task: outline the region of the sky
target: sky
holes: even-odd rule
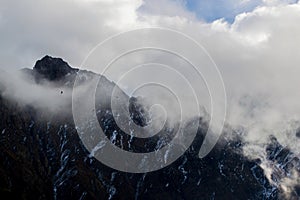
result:
[[[231,23],[234,21],[235,16],[241,13],[245,12],[249,12],[253,11],[256,7],[261,6],[263,2],[260,0],[213,0],[215,1],[203,0],[199,1],[195,0],[187,0],[186,5],[187,9],[191,11],[196,13],[196,16],[200,19],[202,19],[208,22],[212,22],[215,20],[222,18]]]
[[[259,7],[263,7],[271,9],[275,7],[282,7],[289,4],[295,4],[297,0],[203,0],[122,0],[118,1],[112,0],[66,0],[60,1],[56,0],[52,1],[48,0],[42,2],[38,2],[31,0],[20,1],[14,0],[0,0],[0,26],[1,36],[0,41],[1,45],[0,50],[1,68],[12,68],[31,67],[35,60],[46,54],[56,55],[63,57],[73,64],[78,66],[91,48],[107,37],[115,33],[139,27],[152,26],[166,26],[177,29],[179,25],[194,26],[215,25],[228,30],[233,30],[239,22],[239,18],[245,14],[250,15]],[[203,31],[197,28],[200,35]]]
[[[260,6],[271,5],[286,4],[284,3],[292,4],[297,2],[297,0],[284,0],[280,1],[256,0],[186,0],[185,5],[187,8],[189,10],[196,13],[196,16],[200,19],[202,19],[208,22],[212,22],[218,19],[223,18],[230,23],[233,23],[236,15],[246,12],[251,12],[256,8]]]
[[[161,27],[172,29],[184,33],[202,45],[212,58],[218,67],[226,88],[227,98],[227,114],[226,121],[233,127],[244,126],[249,133],[246,138],[250,141],[263,141],[271,133],[279,136],[281,141],[297,150],[298,140],[293,136],[294,132],[300,125],[300,98],[299,89],[300,81],[299,77],[300,71],[300,27],[298,23],[300,19],[300,3],[294,0],[174,0],[47,0],[43,1],[27,0],[22,1],[12,0],[0,0],[0,69],[10,71],[26,67],[32,68],[35,62],[46,54],[63,58],[75,67],[80,67],[84,59],[95,46],[112,35],[138,28]],[[137,60],[147,60],[147,56],[138,54],[134,57],[130,57],[118,65],[133,63]],[[179,63],[166,55],[156,56],[158,62]],[[114,78],[114,74],[124,74],[123,67],[111,72],[111,79],[117,82]],[[83,67],[90,70],[97,71],[98,64],[91,63]],[[142,80],[146,77],[160,77],[157,72],[152,74],[148,72],[145,76],[140,75],[138,79]],[[102,54],[107,55],[118,50],[113,46]],[[178,43],[184,49],[189,49],[188,43]],[[176,86],[182,92],[181,84],[173,80]],[[180,63],[180,69],[186,70],[185,65]],[[192,55],[197,56],[197,52],[190,51]],[[293,143],[289,142],[291,137],[295,138]],[[132,44],[137,39],[133,37]]]

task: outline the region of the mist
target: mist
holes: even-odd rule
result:
[[[54,114],[59,113],[63,115],[70,112],[71,104],[72,88],[65,86],[58,86],[48,81],[44,81],[38,84],[35,80],[33,76],[30,76],[23,71],[20,70],[12,72],[6,72],[2,71],[0,77],[0,84],[2,85],[1,96],[11,101],[16,103],[22,107],[26,106],[30,106],[38,110],[50,112]]]
[[[211,22],[207,22],[185,7],[185,1],[162,1],[166,9],[153,9],[160,6],[161,1],[146,1],[134,0],[115,5],[112,1],[77,1],[73,4],[69,1],[65,1],[61,4],[67,14],[56,11],[57,2],[51,3],[46,7],[35,1],[29,1],[25,9],[19,5],[13,14],[4,9],[0,10],[0,29],[5,34],[0,51],[2,61],[1,66],[5,71],[30,65],[41,56],[49,52],[65,59],[73,65],[102,74],[116,83],[130,96],[144,96],[149,106],[158,104],[163,105],[152,111],[158,116],[164,116],[166,110],[172,122],[180,120],[185,121],[199,115],[212,112],[209,92],[203,79],[214,80],[214,76],[197,77],[189,64],[174,55],[150,50],[138,52],[125,56],[114,63],[104,72],[107,63],[112,56],[122,53],[124,49],[119,48],[123,41],[116,41],[102,51],[94,52],[94,56],[88,56],[94,47],[111,35],[138,28],[160,27],[169,28],[183,33],[191,37],[203,46],[217,66],[224,83],[227,99],[225,124],[233,130],[239,130],[245,143],[243,150],[245,155],[251,158],[265,160],[265,147],[270,141],[270,136],[274,135],[282,145],[289,148],[299,157],[300,153],[299,144],[300,138],[295,135],[300,126],[300,95],[299,91],[300,81],[300,28],[297,24],[300,20],[300,3],[293,1],[262,1],[258,6],[236,14],[231,24],[223,18]],[[58,88],[48,83],[40,86],[18,73],[6,76],[1,74],[1,79],[6,88],[4,96],[22,103],[32,105],[38,108],[45,108],[57,113],[68,104],[72,94],[70,88]],[[193,49],[190,43],[179,42],[173,38],[166,36],[165,42],[150,35],[145,43],[159,43],[166,42],[177,47],[179,51]],[[193,58],[203,58],[204,53],[190,50],[189,56]],[[38,27],[37,32],[25,31],[19,40],[15,40],[20,29],[33,30]],[[203,72],[206,61],[200,60],[196,65],[198,70]],[[135,45],[140,38],[132,37],[125,43]],[[38,13],[34,11],[36,7],[48,12]],[[4,0],[6,7],[11,8],[11,3]],[[263,163],[266,174],[268,170],[267,163]],[[160,85],[148,84],[146,83],[159,83]],[[295,183],[300,182],[297,177]],[[289,179],[289,184],[294,183]],[[63,95],[59,92],[64,91]]]

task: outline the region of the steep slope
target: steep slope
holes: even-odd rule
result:
[[[199,123],[197,136],[188,151],[175,162],[169,166],[158,171],[142,174],[133,174],[120,172],[105,166],[90,155],[81,142],[75,128],[71,113],[71,98],[64,115],[58,112],[48,112],[42,109],[38,109],[33,105],[24,105],[3,95],[5,88],[1,90],[0,101],[0,192],[2,197],[6,195],[20,199],[279,199],[280,187],[270,182],[264,173],[258,160],[253,161],[243,156],[242,151],[243,142],[238,135],[234,138],[227,141],[225,136],[209,155],[203,159],[199,159],[197,155],[205,135],[206,122],[201,119],[191,119],[191,123]],[[26,70],[26,74],[34,78],[37,84],[43,84],[48,81],[59,89],[64,85],[71,87],[78,70],[69,67],[63,60],[47,56],[36,64],[33,70]],[[98,119],[108,138],[118,146],[130,151],[141,151],[150,149],[163,142],[154,138],[147,140],[139,140],[133,139],[123,133],[117,125],[113,117],[112,112],[108,106],[105,110],[98,110]],[[143,108],[136,99],[132,97],[130,108],[133,120],[143,127],[147,122]],[[280,161],[278,157],[272,157],[272,152],[278,151],[273,145],[267,149],[271,159]],[[107,85],[107,91],[116,86],[105,78]],[[87,75],[83,81],[88,81],[90,72],[86,71]],[[109,92],[105,98],[109,98]],[[124,98],[128,98],[124,92]]]

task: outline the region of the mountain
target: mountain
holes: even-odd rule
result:
[[[72,116],[72,100],[70,96],[65,99],[70,102],[65,107],[64,115],[59,111],[51,112],[39,108],[32,104],[20,104],[17,99],[7,97],[7,87],[3,86],[0,91],[0,191],[1,199],[144,199],[282,199],[284,191],[279,183],[292,171],[296,170],[300,171],[299,162],[290,150],[283,148],[274,137],[266,149],[269,161],[285,172],[274,172],[270,181],[260,164],[261,160],[252,160],[244,156],[242,150],[244,143],[241,137],[232,130],[233,139],[228,139],[224,136],[206,158],[200,159],[198,153],[207,129],[207,122],[203,119],[191,119],[190,123],[195,123],[199,124],[196,138],[188,150],[177,161],[166,167],[157,171],[139,174],[121,172],[110,168],[95,159],[85,148],[77,133]],[[120,102],[128,106],[133,121],[140,126],[145,126],[150,121],[142,102],[144,98],[134,97],[128,97],[117,85],[102,76],[101,83],[104,88],[104,93],[96,94],[96,98],[103,99],[96,102],[98,120],[106,135],[114,144],[128,151],[140,152],[154,148],[165,141],[156,137],[145,139],[132,138],[118,127],[110,107],[101,103],[109,103],[113,88],[117,87],[121,95]],[[57,98],[67,94],[61,90],[71,89],[80,70],[70,67],[63,59],[47,56],[36,62],[34,69],[23,69],[22,74],[37,85],[49,84],[57,90]],[[99,76],[92,72],[84,71],[79,78],[80,83],[84,84],[93,76]],[[290,197],[295,199],[299,197],[299,187],[294,187]],[[164,128],[161,133],[168,130]]]
[[[63,79],[67,74],[71,74],[76,72],[79,70],[70,67],[67,62],[64,61],[60,58],[53,58],[47,55],[48,56],[46,56],[40,60],[37,61],[33,69],[33,71],[42,76],[42,77],[51,81]]]

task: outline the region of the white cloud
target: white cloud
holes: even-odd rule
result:
[[[165,13],[161,15],[159,14],[148,15],[146,19],[154,25],[165,27],[174,28],[184,32],[191,36],[204,45],[219,66],[225,82],[229,100],[228,115],[228,122],[234,126],[242,125],[246,127],[249,132],[247,138],[250,141],[265,143],[271,133],[276,135],[281,143],[291,147],[294,151],[298,152],[298,140],[295,136],[295,121],[299,121],[300,117],[300,97],[297,87],[300,83],[299,75],[300,71],[299,65],[300,61],[300,27],[295,24],[300,18],[300,4],[287,4],[260,6],[251,12],[239,14],[232,25],[222,20],[215,21],[210,24],[195,20],[191,20],[185,16],[177,17]],[[287,130],[293,135],[285,134]],[[292,136],[294,141],[289,141]]]
[[[173,28],[184,32],[193,37],[205,46],[219,66],[224,78],[230,98],[236,99],[243,95],[254,95],[261,94],[271,99],[267,104],[275,104],[278,112],[285,111],[292,116],[299,117],[300,109],[298,103],[299,97],[296,92],[296,86],[299,82],[297,75],[300,71],[297,65],[299,61],[299,42],[300,28],[294,24],[300,19],[300,4],[290,4],[289,0],[285,5],[271,6],[262,6],[251,12],[239,14],[232,25],[223,20],[214,21],[210,24],[196,19],[193,13],[185,9],[184,1],[171,1],[167,0],[157,1],[126,0],[120,1],[108,0],[70,1],[72,0],[38,2],[30,0],[20,2],[13,1],[1,1],[0,15],[1,19],[0,27],[2,35],[0,53],[1,67],[30,67],[39,58],[46,54],[50,54],[63,57],[73,65],[78,66],[92,47],[112,34],[132,28],[147,26],[159,26]],[[271,101],[280,99],[280,103]],[[242,0],[241,4],[248,3]],[[230,117],[235,118],[233,113]]]
[[[9,68],[32,67],[34,61],[46,54],[64,57],[74,65],[79,65],[83,58],[94,45],[122,28],[135,26],[136,18],[136,13],[135,11],[141,2],[140,0],[122,1],[91,1],[87,2],[78,0],[74,1],[68,0],[60,1],[56,0],[46,1],[40,1],[28,0],[24,1],[6,0],[0,1],[0,13],[1,19],[0,28],[1,36],[0,40],[1,46],[0,51],[1,67]]]
[[[224,17],[230,9],[235,8],[234,16],[235,20],[231,24],[222,19],[208,23],[196,18],[196,14],[186,9],[185,1],[155,0],[68,0],[60,1],[56,0],[40,1],[28,0],[24,1],[2,0],[0,4],[0,68],[8,70],[12,68],[31,67],[37,59],[47,54],[62,57],[68,61],[74,66],[79,66],[90,50],[97,44],[113,34],[133,28],[140,27],[158,26],[171,28],[186,33],[195,39],[206,48],[218,66],[224,80],[228,97],[228,111],[227,122],[234,127],[242,126],[246,128],[245,140],[249,142],[249,146],[243,150],[249,155],[259,157],[263,151],[264,146],[259,146],[267,142],[269,134],[274,134],[282,144],[290,147],[296,153],[300,156],[299,141],[295,136],[295,131],[300,125],[300,98],[299,89],[300,81],[299,77],[300,71],[300,28],[297,24],[300,20],[300,4],[292,0],[281,1],[273,0],[265,0],[254,11],[244,8],[249,5],[251,1],[230,1],[224,8]],[[22,83],[21,79],[13,81],[17,84],[11,86],[10,91],[18,91],[9,95],[22,100],[26,103],[35,103],[36,99],[46,100],[52,96],[59,96],[59,91],[50,88],[49,94],[45,94],[45,88]],[[189,67],[165,54],[158,56],[156,54],[142,55],[138,53],[127,57],[112,74],[118,75],[123,73],[125,69],[123,63],[129,64],[146,61],[151,56],[155,56],[157,62],[168,63],[184,70]],[[146,76],[139,74],[138,78],[131,78],[135,83],[153,77],[157,79],[167,77],[166,81],[173,82],[173,86],[184,95],[183,84],[166,72],[160,74],[156,71],[152,73],[148,70]],[[184,49],[189,49],[190,45],[174,41],[170,41]],[[102,53],[109,55],[112,52],[120,50],[112,48]],[[201,90],[205,87],[200,80],[196,80],[197,85]],[[95,69],[99,63],[88,65],[89,69]],[[189,102],[190,96],[186,95],[184,102]],[[189,80],[193,81],[192,75],[187,72]],[[191,51],[192,56],[197,56],[198,52]],[[61,101],[54,103],[53,111]],[[207,104],[207,99],[203,98],[203,104]],[[29,90],[36,91],[29,94]],[[138,38],[133,38],[132,43]],[[127,87],[132,86],[129,82]]]
[[[196,18],[195,14],[185,8],[184,1],[157,0],[153,1],[128,0],[120,1],[107,0],[71,1],[35,1],[31,0],[23,1],[3,0],[0,4],[0,30],[1,34],[0,43],[0,67],[30,67],[34,61],[46,54],[56,55],[64,58],[77,67],[91,48],[112,34],[137,27],[150,26],[158,26],[172,28],[183,32],[193,37],[205,47],[218,65],[222,74],[228,94],[228,121],[232,126],[244,125],[248,130],[247,140],[257,142],[266,142],[267,136],[271,133],[276,135],[282,143],[289,146],[299,153],[298,140],[293,133],[299,124],[300,118],[300,98],[299,89],[300,81],[299,77],[300,71],[300,27],[298,23],[300,19],[300,3],[292,4],[296,1],[272,1],[268,0],[252,11],[238,14],[232,24],[221,19],[211,23],[207,23]],[[247,5],[248,1],[238,1],[243,5]],[[145,59],[142,55],[132,59]],[[148,72],[147,76],[158,76]],[[161,61],[167,58],[162,56]],[[181,44],[183,48],[189,48]],[[190,52],[194,55],[198,52]],[[177,86],[180,88],[180,82]]]
[[[138,11],[143,13],[141,14],[145,15],[160,16],[177,17],[190,19],[195,20],[196,18],[196,14],[189,11],[185,8],[185,2],[181,0],[144,0],[142,5],[139,9]]]

